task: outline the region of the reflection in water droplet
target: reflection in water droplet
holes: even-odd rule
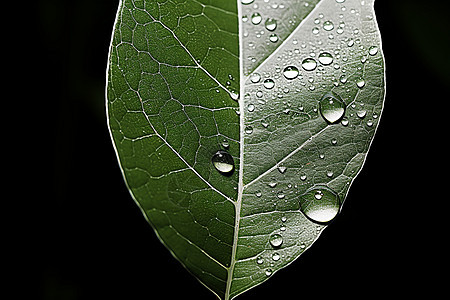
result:
[[[324,52],[320,54],[318,58],[319,62],[324,65],[330,65],[333,61],[333,57],[330,53],[326,52]]]
[[[280,259],[280,255],[279,254],[275,252],[274,254],[273,252],[272,258],[274,261],[278,261]]]
[[[311,220],[319,223],[327,223],[334,219],[339,212],[340,206],[340,200],[338,195],[332,190],[325,186],[323,187],[318,187],[311,189],[301,196],[300,197],[300,208],[303,213]]]
[[[271,245],[276,248],[280,247],[282,245],[283,241],[283,239],[281,235],[279,234],[274,234],[272,235],[271,235],[269,240]]]
[[[214,154],[212,158],[212,162],[215,168],[221,173],[226,174],[230,174],[233,172],[234,168],[234,162],[233,158],[228,152],[223,150],[219,150]]]
[[[254,13],[251,17],[251,22],[255,25],[257,25],[261,23],[262,19],[261,15],[260,14],[256,12],[257,13]]]
[[[284,69],[283,74],[285,78],[290,80],[294,79],[299,76],[299,71],[297,67],[293,66],[288,66]]]
[[[260,81],[261,77],[262,76],[258,73],[253,73],[250,77],[251,82],[254,83],[258,83]]]
[[[345,110],[345,104],[339,95],[333,92],[329,92],[324,95],[320,101],[319,106],[320,104],[320,111],[324,119],[328,122],[332,124],[337,122],[344,116]]]
[[[266,89],[272,89],[275,85],[275,84],[274,80],[273,80],[269,78],[269,79],[264,80],[263,84]]]
[[[308,58],[304,60],[303,60],[302,64],[302,68],[307,71],[311,71],[315,70],[317,66],[317,62],[313,59],[312,58]]]
[[[261,265],[261,263],[262,265],[264,261],[263,258],[259,257],[257,259],[257,264]]]
[[[279,39],[277,34],[274,33],[269,36],[269,40],[274,43],[278,41],[278,39]]]
[[[323,27],[326,31],[330,31],[334,29],[334,24],[330,21],[325,21],[323,25]]]
[[[374,46],[373,46],[369,48],[369,55],[373,56],[377,54],[378,52],[378,47]]]
[[[356,82],[356,83],[359,88],[363,88],[365,85],[365,80],[363,78],[359,78]]]
[[[270,18],[268,18],[265,23],[265,25],[266,29],[270,31],[274,31],[275,30],[277,26],[277,22],[276,19]]]
[[[265,275],[267,276],[271,276],[273,271],[271,271],[273,270],[269,268],[265,270]]]
[[[245,131],[247,134],[251,134],[253,131],[253,127],[249,125],[245,127]]]

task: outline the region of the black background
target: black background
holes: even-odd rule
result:
[[[20,140],[28,134],[36,139],[25,139],[26,158],[32,157],[16,178],[20,186],[13,199],[22,206],[18,222],[25,224],[26,229],[15,236],[23,242],[17,260],[26,263],[12,278],[23,287],[14,292],[33,292],[33,299],[57,300],[122,299],[214,299],[213,295],[183,268],[160,243],[129,195],[121,175],[106,125],[104,105],[104,91],[107,54],[118,1],[66,1],[35,1],[30,20],[23,18],[26,27],[20,59],[30,65],[17,78],[20,86],[15,95],[26,99],[25,105],[5,113],[14,114],[16,123],[24,123],[25,131],[14,133],[16,140]],[[270,280],[242,295],[238,299],[297,299],[335,297],[400,297],[439,294],[439,286],[434,275],[445,272],[444,261],[436,261],[437,251],[445,247],[446,235],[434,237],[441,227],[439,214],[448,198],[445,185],[437,185],[437,178],[447,171],[441,160],[448,154],[443,143],[433,137],[432,133],[444,132],[438,124],[439,120],[446,120],[444,104],[449,98],[449,20],[444,1],[377,0],[375,6],[382,36],[387,68],[387,98],[380,125],[364,168],[353,185],[341,214],[310,249],[290,266],[274,275]]]

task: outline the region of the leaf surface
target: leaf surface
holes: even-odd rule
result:
[[[112,37],[107,74],[107,108],[109,128],[124,177],[132,196],[164,245],[197,279],[222,299],[230,299],[261,283],[297,258],[317,239],[321,232],[339,212],[352,182],[362,167],[380,118],[384,97],[384,65],[379,34],[373,8],[373,1],[337,0],[299,0],[278,4],[270,1],[256,0],[249,4],[238,1],[187,0],[181,1],[137,1],[125,0],[120,2]],[[219,151],[230,154],[234,163],[233,172],[220,172],[212,159]]]

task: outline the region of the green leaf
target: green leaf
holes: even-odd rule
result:
[[[126,183],[134,199],[162,242],[189,272],[221,299],[230,299],[263,282],[297,258],[317,239],[324,228],[339,214],[351,184],[363,165],[380,118],[384,99],[384,65],[379,34],[373,8],[373,0],[302,0],[273,3],[269,1],[158,0],[140,1],[125,0],[120,2],[112,38],[107,75],[107,108],[109,128]]]

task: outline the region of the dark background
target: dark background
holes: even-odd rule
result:
[[[213,295],[195,279],[175,260],[158,240],[129,195],[121,175],[106,125],[104,102],[105,73],[110,38],[118,1],[65,1],[34,1],[31,20],[24,19],[26,27],[22,60],[32,64],[17,77],[21,87],[15,94],[27,99],[24,107],[6,113],[20,112],[15,121],[21,123],[20,115],[33,117],[31,122],[23,125],[37,138],[23,147],[34,164],[20,170],[20,183],[31,182],[37,185],[21,184],[15,199],[31,217],[24,221],[26,230],[18,235],[25,243],[16,259],[26,263],[14,278],[20,285],[27,278],[31,281],[15,292],[33,292],[31,299],[59,300],[122,299],[214,299]],[[241,296],[239,300],[276,298],[290,299],[358,296],[364,299],[370,297],[426,296],[433,299],[432,294],[440,290],[434,277],[442,271],[446,277],[443,261],[435,261],[435,251],[444,247],[446,234],[436,239],[432,236],[441,228],[438,215],[444,201],[448,201],[445,185],[435,184],[440,171],[448,172],[439,159],[447,155],[444,144],[434,139],[431,134],[439,131],[438,121],[447,119],[443,105],[449,98],[450,26],[446,1],[376,0],[376,8],[387,66],[387,96],[382,120],[365,166],[353,185],[341,214],[310,249],[289,267],[279,272],[268,281]],[[22,132],[15,137],[20,140],[24,136]]]

